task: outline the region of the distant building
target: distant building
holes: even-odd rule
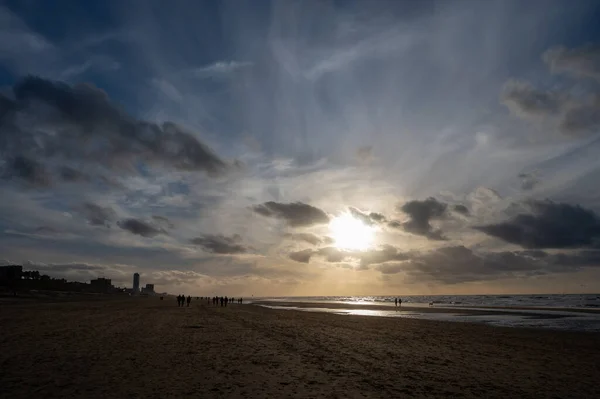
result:
[[[107,293],[113,291],[114,287],[111,283],[111,279],[102,278],[98,278],[90,281],[90,285],[93,292]]]
[[[142,289],[142,294],[151,295],[155,295],[154,288],[154,284],[145,284],[147,285],[143,288]]]
[[[140,289],[140,277],[139,273],[134,273],[133,278],[133,293],[139,293]]]
[[[23,267],[19,265],[9,265],[5,266],[0,266],[0,282],[5,282],[5,283],[18,281],[21,280],[23,272]]]

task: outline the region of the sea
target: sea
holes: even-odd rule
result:
[[[322,312],[348,316],[353,315],[382,317],[422,319],[444,321],[481,323],[501,327],[518,327],[593,332],[600,332],[600,294],[551,294],[543,295],[444,295],[422,296],[324,296],[302,297],[253,297],[247,302],[270,308],[314,312]],[[395,305],[396,298],[402,298],[402,309],[398,309]],[[337,306],[327,307],[327,304],[344,304],[344,309]],[[378,305],[376,310],[368,305]],[[469,310],[477,311],[470,314]]]

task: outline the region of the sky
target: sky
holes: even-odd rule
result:
[[[104,276],[121,286],[131,286],[133,273],[140,272],[142,283],[155,283],[158,291],[196,295],[275,296],[548,293],[600,292],[600,156],[600,5],[595,1],[400,1],[151,1],[0,1],[0,263],[17,264],[57,277],[81,281]]]

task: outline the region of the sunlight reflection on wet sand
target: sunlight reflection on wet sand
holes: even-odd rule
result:
[[[318,307],[303,307],[268,305],[261,304],[261,306],[273,309],[328,313],[339,315],[384,317],[393,318],[405,318],[441,321],[468,322],[482,323],[494,326],[515,327],[543,328],[578,331],[600,331],[600,315],[592,314],[584,314],[565,311],[566,312],[521,311],[517,312],[508,310],[492,311],[488,314],[453,313],[441,308],[439,312],[420,312],[416,310],[407,310],[403,309],[391,310],[351,309],[337,309]]]

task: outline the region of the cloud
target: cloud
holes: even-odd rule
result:
[[[170,121],[160,125],[135,119],[113,104],[102,90],[88,84],[71,85],[30,76],[17,83],[13,88],[14,100],[0,96],[0,157],[15,154],[11,170],[17,176],[29,180],[35,179],[35,171],[41,167],[32,166],[32,159],[67,159],[116,169],[121,173],[130,173],[135,170],[135,163],[141,161],[153,166],[161,166],[186,171],[202,171],[211,176],[222,175],[230,166],[192,134]]]
[[[3,174],[5,178],[11,178],[15,177],[23,180],[32,185],[42,187],[49,187],[52,183],[52,177],[45,167],[38,161],[22,155],[18,155],[12,158],[9,158],[5,165]]]
[[[570,49],[563,46],[554,47],[546,51],[542,57],[545,63],[547,63],[552,73],[567,73],[579,78],[592,78],[600,81],[600,46],[596,45],[585,45],[580,47]]]
[[[502,102],[513,114],[522,119],[539,124],[544,128],[551,126],[562,134],[572,137],[580,137],[596,133],[600,128],[600,93],[596,87],[591,87],[587,90],[585,95],[574,95],[572,90],[567,89],[549,91],[536,88],[529,82],[512,79],[505,83],[500,97]],[[589,77],[600,79],[600,46],[585,46],[580,48],[570,49],[563,47],[558,47],[548,50],[542,57],[552,72],[567,72],[578,78]]]
[[[152,218],[155,222],[166,227],[171,229],[175,227],[173,223],[167,218],[162,216],[154,215],[153,214]]]
[[[85,202],[81,208],[81,212],[91,225],[100,226],[110,227],[110,223],[116,216],[116,212],[112,208],[108,207],[103,207],[98,205],[91,202]]]
[[[85,270],[94,271],[103,270],[106,268],[105,266],[83,263],[52,264],[46,264],[34,262],[26,262],[22,265],[27,269],[33,269],[41,271],[49,271],[62,272],[74,270]]]
[[[521,189],[527,191],[531,190],[537,186],[539,182],[539,179],[532,173],[520,173],[518,176],[521,181]]]
[[[381,223],[386,221],[385,215],[378,213],[374,212],[366,213],[358,209],[353,207],[348,208],[353,217],[359,220],[363,223],[367,225],[371,225]]]
[[[362,146],[357,149],[356,154],[357,159],[359,162],[367,164],[373,160],[373,147],[371,146]]]
[[[71,167],[67,166],[62,166],[59,170],[59,174],[62,180],[69,182],[76,182],[87,181],[91,178],[87,174]]]
[[[382,248],[363,252],[341,250],[331,247],[327,247],[316,250],[308,249],[290,253],[288,258],[301,263],[309,263],[313,256],[323,257],[325,261],[335,263],[358,260],[359,264],[355,270],[363,270],[371,268],[385,275],[402,274],[411,282],[435,282],[447,284],[456,284],[474,281],[487,281],[502,278],[536,276],[555,273],[566,273],[600,265],[600,250],[571,251],[566,253],[549,253],[539,250],[511,251],[484,251],[476,252],[462,245],[457,245],[428,250],[402,252],[391,246],[383,246]]]
[[[300,263],[309,263],[309,262],[311,258],[314,253],[312,250],[308,249],[305,250],[293,252],[288,255],[290,259]]]
[[[53,236],[60,235],[60,231],[52,227],[48,226],[41,226],[37,228],[36,228],[34,232],[34,234],[42,235],[47,236]]]
[[[558,94],[537,89],[530,83],[512,79],[505,83],[501,96],[501,102],[508,107],[511,112],[520,117],[526,119],[545,118],[559,113],[563,103]]]
[[[255,212],[263,216],[281,219],[286,221],[290,226],[295,227],[308,226],[318,224],[324,224],[329,222],[329,217],[325,212],[318,208],[301,202],[289,203],[279,203],[270,201],[263,204],[257,205],[252,208]]]
[[[319,237],[314,234],[310,233],[286,233],[284,237],[291,239],[291,240],[302,241],[309,243],[313,245],[319,245],[325,243],[325,244],[330,243],[333,241],[330,237]]]
[[[0,6],[0,59],[6,58],[13,61],[13,57],[20,56],[38,54],[42,53],[53,48],[53,45],[41,36],[33,31],[16,15],[3,6]]]
[[[447,204],[440,202],[432,197],[423,201],[417,200],[410,201],[401,206],[400,210],[409,216],[409,220],[401,225],[404,230],[410,233],[424,236],[432,240],[444,240],[441,230],[434,230],[430,222],[433,220],[447,218]],[[389,227],[394,227],[398,225],[392,223]]]
[[[218,254],[241,254],[250,252],[250,248],[240,244],[241,238],[238,234],[229,237],[222,235],[205,235],[192,239],[191,242],[196,245],[200,246],[206,251]]]
[[[289,257],[297,262],[308,263],[313,256],[318,256],[323,258],[326,262],[337,263],[352,259],[358,260],[361,267],[366,267],[370,265],[394,261],[403,261],[409,259],[408,255],[389,245],[384,245],[378,249],[373,249],[366,251],[351,251],[339,249],[335,247],[325,247],[314,250],[308,249],[290,253]]]
[[[597,98],[590,100],[584,103],[575,103],[565,108],[559,123],[559,129],[566,134],[576,136],[596,133],[600,127],[600,93]]]
[[[594,212],[580,206],[563,203],[557,203],[550,201],[540,201],[532,200],[524,205],[529,209],[529,213],[519,213],[508,221],[475,227],[478,230],[507,242],[531,249],[546,248],[573,248],[596,247],[600,240],[600,220]]]
[[[489,252],[475,253],[470,249],[463,246],[453,246],[415,254],[410,260],[401,263],[377,266],[378,270],[385,274],[404,273],[412,281],[425,281],[449,284],[456,284],[473,281],[486,281],[503,278],[518,277],[527,277],[558,273],[565,273],[577,271],[583,268],[598,266],[600,259],[600,251],[584,251],[556,254],[549,254],[542,251],[517,251]]]
[[[117,222],[117,225],[121,228],[130,232],[133,234],[139,235],[145,237],[153,237],[160,234],[166,234],[165,230],[161,228],[156,227],[144,221],[138,219],[130,218]]]
[[[468,216],[470,213],[469,209],[464,205],[460,204],[457,204],[452,207],[452,208],[454,211],[462,215]]]
[[[232,73],[239,70],[247,68],[252,67],[253,63],[249,62],[227,61],[220,61],[209,65],[192,70],[194,75],[200,77],[206,77],[223,75]]]
[[[402,263],[388,263],[386,264],[382,264],[377,266],[376,270],[380,271],[383,274],[396,274],[401,272],[406,269],[406,266]]]

